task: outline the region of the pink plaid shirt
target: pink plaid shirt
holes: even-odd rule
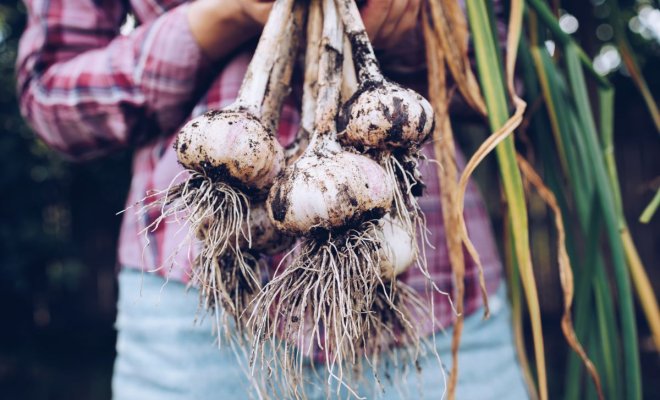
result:
[[[83,160],[99,156],[119,148],[134,146],[133,177],[127,204],[131,205],[141,200],[147,192],[166,188],[181,169],[171,144],[178,128],[189,119],[209,109],[221,108],[234,101],[250,58],[250,51],[238,52],[221,65],[214,65],[207,60],[192,37],[186,17],[187,6],[183,0],[26,0],[29,17],[27,29],[21,40],[18,61],[18,82],[22,112],[39,136],[54,149],[74,159]],[[122,266],[150,270],[172,279],[188,282],[191,256],[184,251],[178,253],[169,267],[164,265],[178,247],[185,233],[179,224],[163,224],[156,230],[145,235],[141,233],[157,215],[138,218],[134,207],[124,214],[119,245],[119,261]],[[428,264],[433,279],[440,289],[453,294],[454,283],[448,256],[440,204],[438,182],[435,167],[427,164],[422,168],[427,190],[419,202],[426,215],[434,248],[427,249]],[[466,195],[465,213],[468,229],[483,262],[488,290],[492,294],[499,285],[501,266],[487,214],[477,189],[471,184]],[[470,314],[482,305],[475,264],[466,252],[465,297],[465,313]],[[285,104],[279,131],[279,141],[286,145],[293,139],[300,118],[293,104]],[[453,317],[447,297],[435,294],[436,320],[444,326],[451,325]],[[426,280],[416,268],[411,268],[401,278],[407,283],[424,294]],[[120,27],[129,11],[135,16],[139,26],[127,35],[120,34]],[[425,146],[426,155],[433,157],[431,146]]]

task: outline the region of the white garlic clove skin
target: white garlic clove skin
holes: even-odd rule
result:
[[[278,229],[293,234],[307,234],[314,230],[330,230],[354,226],[366,219],[379,217],[391,208],[393,197],[393,187],[384,170],[379,164],[367,157],[343,151],[329,151],[325,149],[309,151],[293,164],[286,169],[283,175],[279,176],[271,189],[267,203],[267,208],[272,221]]]
[[[380,264],[382,277],[391,281],[410,267],[415,261],[417,256],[414,235],[407,231],[399,221],[388,215],[381,219],[381,227],[379,234],[384,245],[380,252],[381,254],[381,262]]]
[[[208,112],[188,122],[179,133],[174,146],[180,163],[185,167],[205,174],[211,178],[231,184],[243,185],[249,189],[264,190],[268,188],[277,174],[284,168],[284,151],[274,136],[269,132],[257,118],[246,112],[236,111],[216,111]]]
[[[423,97],[413,90],[402,87],[392,82],[384,81],[363,84],[353,96],[343,106],[338,119],[338,127],[340,131],[345,130],[339,137],[343,143],[357,148],[378,149],[384,150],[420,144],[432,133],[434,122],[434,114],[431,104]]]
[[[264,202],[253,204],[250,208],[250,213],[248,221],[242,226],[245,233],[249,228],[251,237],[251,246],[247,243],[247,238],[241,236],[240,246],[244,249],[251,249],[267,255],[273,255],[282,252],[293,244],[293,238],[278,231],[270,219]]]

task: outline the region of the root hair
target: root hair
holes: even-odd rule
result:
[[[175,251],[167,257],[163,265],[156,268],[172,268],[176,255],[185,247],[191,249],[196,245],[201,244],[199,253],[192,262],[191,283],[198,285],[200,290],[200,305],[214,316],[214,328],[218,334],[230,332],[228,322],[230,316],[240,329],[239,314],[249,302],[248,296],[258,292],[261,285],[257,258],[241,249],[240,242],[244,240],[251,246],[250,230],[246,228],[250,210],[248,197],[238,189],[225,183],[214,181],[205,174],[190,170],[186,170],[176,176],[167,189],[151,193],[140,202],[141,207],[136,214],[144,217],[158,209],[159,215],[141,232],[146,236],[155,231],[163,224],[177,223],[181,224],[181,229],[187,229],[187,233]],[[177,182],[183,173],[190,174],[183,182]]]
[[[405,380],[413,368],[421,380],[421,367],[419,360],[424,357],[433,356],[439,360],[433,337],[429,338],[424,336],[417,321],[423,321],[428,319],[431,312],[429,305],[415,290],[401,281],[394,280],[379,288],[369,318],[369,329],[365,337],[365,348],[370,350],[369,355],[361,360],[372,371],[375,384],[374,390],[384,392],[383,380],[396,384]],[[361,371],[366,368],[358,364],[357,369]]]
[[[363,354],[364,336],[369,329],[369,318],[378,288],[385,285],[381,278],[379,262],[379,251],[382,245],[377,234],[378,221],[368,221],[358,227],[336,236],[329,236],[322,240],[312,237],[304,238],[296,254],[290,252],[280,265],[279,270],[289,257],[293,256],[293,260],[263,288],[253,301],[251,315],[247,323],[253,339],[253,352],[250,360],[253,370],[258,365],[265,371],[270,371],[275,384],[284,392],[284,397],[305,397],[303,386],[304,377],[303,372],[304,360],[318,349],[322,350],[327,370],[331,375],[330,379],[337,381],[337,392],[343,387],[348,390],[353,390],[346,383],[352,374],[351,366],[357,363]]]
[[[393,217],[400,221],[405,230],[417,239],[413,241],[415,258],[415,263],[433,290],[447,298],[454,313],[456,313],[450,294],[440,289],[434,281],[429,271],[426,254],[426,246],[434,248],[429,238],[430,233],[426,223],[426,217],[419,204],[415,194],[416,186],[424,187],[419,170],[419,161],[424,158],[417,150],[411,150],[401,154],[384,153],[381,162],[393,184],[394,189]]]

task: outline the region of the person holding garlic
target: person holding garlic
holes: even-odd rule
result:
[[[235,100],[252,55],[255,39],[260,33],[272,7],[272,1],[252,0],[139,0],[115,1],[53,0],[46,2],[27,0],[28,26],[21,40],[18,63],[21,112],[47,145],[73,159],[86,160],[126,147],[134,147],[133,178],[127,204],[136,204],[149,192],[167,187],[181,171],[173,145],[178,128],[191,118],[210,110],[225,107]],[[245,398],[250,390],[249,376],[237,360],[229,346],[215,349],[209,321],[192,324],[198,306],[197,297],[185,291],[190,278],[190,256],[184,252],[174,252],[182,238],[180,226],[165,223],[142,234],[159,216],[157,210],[138,219],[137,210],[129,208],[124,216],[119,245],[119,284],[117,356],[113,379],[113,398],[121,399]],[[466,320],[459,359],[461,367],[457,398],[526,398],[521,372],[517,365],[500,276],[502,269],[485,208],[474,185],[470,185],[466,198],[465,216],[468,229],[481,257],[491,301],[491,319],[481,321],[481,298],[476,265],[466,256],[465,299]],[[423,0],[366,0],[361,7],[362,19],[385,73],[394,79],[414,82],[424,64],[424,48],[418,26]],[[444,292],[453,293],[452,275],[447,255],[435,166],[426,164],[420,168],[427,186],[418,203],[425,214],[432,247],[427,248],[428,271],[435,285]],[[421,360],[421,386],[413,373],[395,385],[384,381],[383,398],[417,397],[419,387],[426,398],[441,398],[445,389],[442,366],[431,356]],[[295,100],[288,99],[282,110],[277,138],[284,147],[294,141],[300,118]],[[454,317],[449,299],[434,292],[436,324],[449,328]],[[400,279],[425,296],[426,279],[417,269],[408,269]],[[448,362],[451,335],[437,333],[436,346],[444,363]],[[325,380],[321,378],[306,391],[310,398],[326,397]],[[119,31],[129,12],[134,16],[138,26],[128,33]],[[430,321],[417,321],[429,336],[438,328]]]

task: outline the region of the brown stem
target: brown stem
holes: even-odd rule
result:
[[[445,54],[441,50],[440,44],[431,23],[430,9],[425,8],[423,20],[429,82],[429,94],[433,103],[436,119],[436,125],[433,133],[434,145],[434,150],[441,167],[438,171],[439,184],[442,189],[441,196],[442,213],[445,227],[448,252],[454,278],[455,290],[455,300],[457,316],[454,326],[451,345],[452,364],[447,391],[449,400],[455,399],[458,373],[458,352],[464,324],[465,263],[459,225],[460,214],[457,202],[458,181],[458,174],[455,156],[455,149],[450,119],[448,114],[449,100],[447,93],[446,82]]]
[[[271,11],[269,18],[264,28],[255,52],[247,70],[236,101],[233,107],[246,109],[256,117],[260,117],[261,112],[260,108],[262,104],[270,76],[270,72],[275,64],[277,52],[272,50],[278,48],[280,43],[285,40],[284,33],[286,29],[287,21],[292,12],[294,0],[276,0]]]

